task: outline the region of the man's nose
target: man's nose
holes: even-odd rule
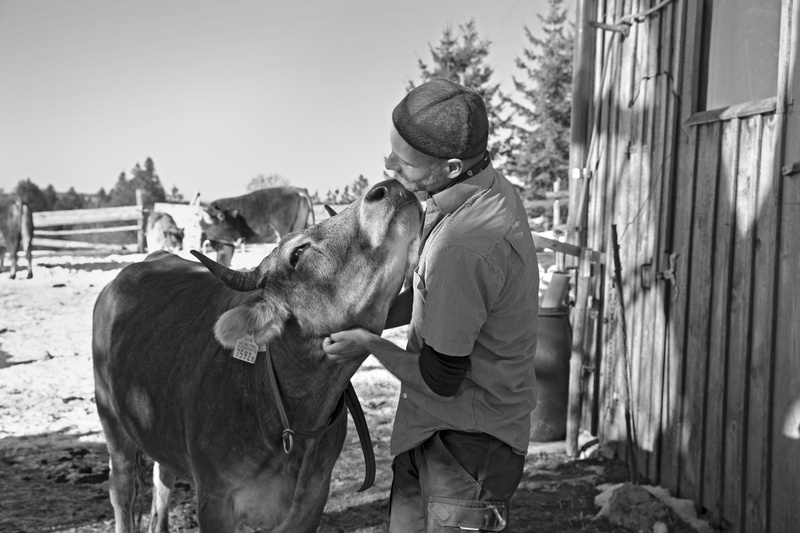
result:
[[[396,155],[392,152],[386,159],[385,162],[385,168],[388,170],[397,170],[398,166],[397,163],[397,159]]]

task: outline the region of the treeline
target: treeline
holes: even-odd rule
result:
[[[140,188],[143,192],[144,207],[152,208],[155,202],[181,202],[184,196],[174,186],[169,194],[165,192],[152,159],[148,157],[142,166],[137,162],[129,174],[121,172],[113,186],[107,191],[104,187],[94,194],[80,194],[72,187],[66,192],[57,192],[52,184],[42,189],[29,178],[19,182],[12,193],[5,196],[21,197],[35,212],[57,210],[65,210],[136,205],[136,190]]]

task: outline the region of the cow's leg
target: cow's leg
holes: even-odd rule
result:
[[[110,499],[114,510],[115,520],[115,533],[133,533],[134,529],[134,500],[136,496],[136,484],[138,472],[138,452],[137,447],[120,423],[106,396],[101,390],[96,390],[96,404],[103,429],[109,454],[110,477]]]
[[[11,263],[10,270],[10,279],[15,279],[17,270],[17,255],[19,247],[19,243],[15,243],[9,247],[10,263]]]
[[[168,533],[169,502],[176,478],[177,477],[168,470],[157,462],[154,465],[153,475],[154,491],[149,526],[149,533]]]
[[[30,279],[33,277],[32,268],[32,246],[30,240],[26,240],[24,243],[24,249],[27,262],[28,265],[27,278]]]
[[[202,487],[202,484],[196,482],[198,523],[200,533],[208,533],[234,531],[236,523],[232,501],[227,497],[221,498],[209,495]]]

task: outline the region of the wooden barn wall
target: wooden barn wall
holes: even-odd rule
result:
[[[623,281],[621,290],[627,328],[622,336],[610,258],[602,274],[594,278],[593,296],[604,305],[589,337],[583,423],[624,458],[632,457],[640,475],[707,510],[718,524],[739,532],[794,531],[800,518],[800,441],[789,435],[800,419],[800,173],[782,172],[783,167],[800,161],[800,122],[791,105],[797,95],[796,29],[787,22],[798,18],[797,2],[785,0],[783,37],[792,41],[780,58],[788,66],[779,79],[779,96],[767,111],[693,123],[692,95],[696,84],[700,7],[697,1],[674,0],[655,15],[631,26],[627,37],[610,31],[596,31],[592,146],[588,163],[592,173],[588,244],[613,258],[610,227],[617,225]],[[627,14],[644,11],[661,2],[646,0],[597,0],[597,20],[610,23]],[[631,447],[625,424],[626,403],[632,412],[634,441]]]

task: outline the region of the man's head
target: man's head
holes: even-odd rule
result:
[[[386,162],[386,168],[395,172],[397,179],[410,190],[434,193],[443,189],[456,177],[484,155],[488,139],[488,118],[483,100],[476,92],[454,82],[443,79],[435,79],[417,87],[407,94],[395,108],[392,115],[393,127],[390,136],[392,151]]]

